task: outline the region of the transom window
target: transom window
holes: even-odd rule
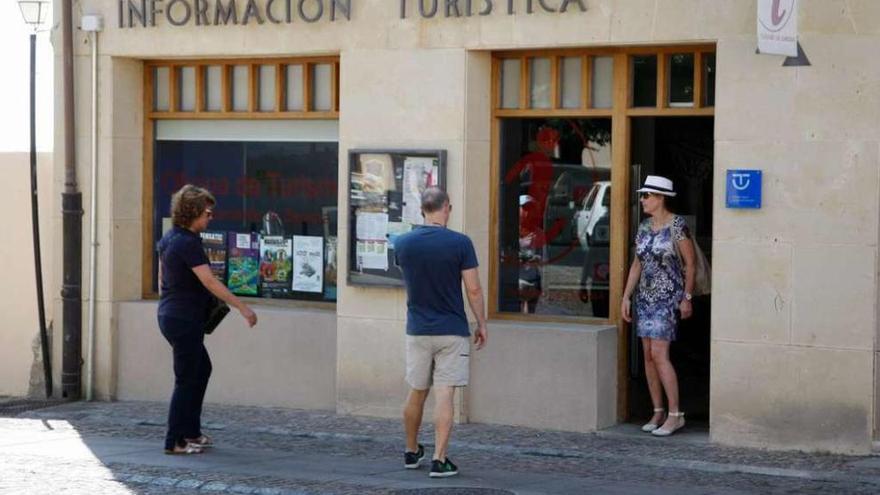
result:
[[[148,62],[147,67],[150,117],[158,119],[173,118],[222,118],[227,119],[258,118],[338,118],[339,103],[338,90],[339,63],[336,56],[303,59],[279,59],[203,61]]]

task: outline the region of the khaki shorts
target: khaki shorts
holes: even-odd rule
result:
[[[458,387],[467,385],[469,377],[469,360],[470,346],[468,337],[452,335],[430,336],[418,336],[406,335],[406,381],[415,390],[426,390],[433,385]]]

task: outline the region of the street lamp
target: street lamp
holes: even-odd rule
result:
[[[17,0],[24,19],[25,23],[34,27],[34,30],[38,29],[40,25],[44,23],[48,14],[50,7],[50,0]]]
[[[33,31],[30,35],[30,162],[32,221],[36,284],[41,345],[47,398],[52,396],[52,384],[51,363],[49,355],[49,346],[46,325],[43,291],[38,210],[36,141],[35,106],[36,33],[47,17],[50,7],[50,0],[17,0],[26,24],[32,27]]]

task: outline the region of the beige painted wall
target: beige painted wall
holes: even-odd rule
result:
[[[764,172],[764,208],[755,212],[726,210],[718,200],[715,213],[712,379],[712,439],[725,443],[867,453],[873,434],[874,400],[874,354],[877,332],[877,251],[880,179],[880,127],[875,116],[880,104],[880,63],[865,63],[879,40],[876,36],[856,36],[828,11],[823,34],[804,33],[801,40],[813,65],[807,68],[782,68],[778,57],[755,57],[748,53],[753,45],[751,37],[726,39],[718,44],[719,74],[716,125],[716,191],[723,191],[725,168],[761,168]]]
[[[507,15],[499,5],[491,16],[460,19],[400,20],[394,1],[358,0],[351,21],[283,25],[172,28],[160,21],[158,28],[115,29],[115,2],[83,1],[83,11],[102,11],[109,26],[101,36],[101,149],[102,171],[99,198],[103,272],[99,270],[99,389],[103,397],[112,397],[117,391],[115,349],[125,345],[112,302],[139,298],[140,259],[140,79],[139,58],[341,54],[340,178],[345,176],[347,149],[378,146],[447,148],[450,191],[455,208],[451,226],[473,236],[483,267],[488,263],[488,162],[489,158],[488,55],[483,50],[516,48],[718,41],[716,132],[713,331],[712,358],[712,440],[729,444],[860,452],[869,449],[875,415],[874,353],[877,339],[877,250],[880,191],[877,109],[880,98],[880,65],[872,55],[880,34],[880,5],[870,0],[805,0],[801,2],[801,41],[814,66],[807,68],[782,68],[782,57],[755,55],[755,1],[679,0],[590,0],[588,13]],[[342,283],[338,305],[336,387],[339,411],[387,415],[397,414],[404,390],[400,362],[405,303],[402,291],[348,287]],[[726,210],[722,203],[725,170],[732,167],[764,169],[764,209],[748,212]],[[87,48],[77,32],[78,163],[81,184],[87,179]],[[55,178],[60,192],[63,143],[56,137]],[[346,229],[340,229],[340,274],[346,269]],[[55,224],[55,268],[60,274],[60,221]],[[346,190],[340,184],[340,212],[345,212]],[[60,98],[56,100],[56,130],[61,128]],[[816,424],[833,434],[815,436]]]
[[[3,317],[0,345],[2,356],[0,360],[0,395],[25,396],[31,390],[37,394],[44,394],[44,383],[39,333],[32,230],[30,171],[29,153],[24,152],[0,153],[0,170],[3,174],[3,180],[0,184],[0,210],[7,213],[0,249],[0,259],[4,260],[3,284],[0,288],[0,313]],[[52,153],[38,153],[38,196],[44,291],[47,327],[53,327],[52,294],[55,288],[52,258],[53,252],[52,215],[57,203],[51,180]]]
[[[462,102],[465,98],[466,52],[455,49],[413,50],[389,49],[385,50],[354,50],[342,52],[340,86],[342,111],[340,117],[340,177],[347,177],[346,149],[384,147],[408,149],[422,148],[447,150],[447,186],[451,204],[465,204],[462,178],[465,135],[462,125],[465,118]],[[340,286],[338,336],[339,362],[337,368],[338,411],[397,417],[407,390],[403,378],[403,349],[406,309],[405,292],[401,289],[381,289],[344,286]],[[340,228],[340,274],[347,268],[349,232]],[[346,181],[340,181],[340,225],[348,225]],[[454,208],[450,227],[462,231],[462,212]],[[381,108],[393,109],[393,116],[375,112]]]
[[[330,410],[335,409],[336,317],[332,311],[264,307],[256,308],[259,319],[258,327],[248,328],[236,311],[231,312],[212,335],[206,337],[205,344],[211,357],[213,370],[206,398],[207,402]],[[167,401],[170,397],[174,381],[171,348],[161,335],[156,322],[157,302],[119,302],[119,349],[118,398],[122,400],[140,400]]]
[[[573,431],[588,432],[614,425],[617,420],[617,328],[612,326],[499,323],[490,324],[492,345],[480,353],[475,353],[472,365],[472,382],[468,392],[468,414],[471,421]]]

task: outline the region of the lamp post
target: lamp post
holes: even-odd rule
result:
[[[40,338],[45,379],[46,396],[51,397],[53,389],[48,337],[46,327],[45,310],[43,290],[39,227],[37,182],[36,132],[35,119],[35,80],[36,58],[36,34],[38,29],[45,21],[50,8],[50,0],[18,0],[18,4],[26,24],[32,27],[33,31],[30,35],[30,165],[33,241]]]

